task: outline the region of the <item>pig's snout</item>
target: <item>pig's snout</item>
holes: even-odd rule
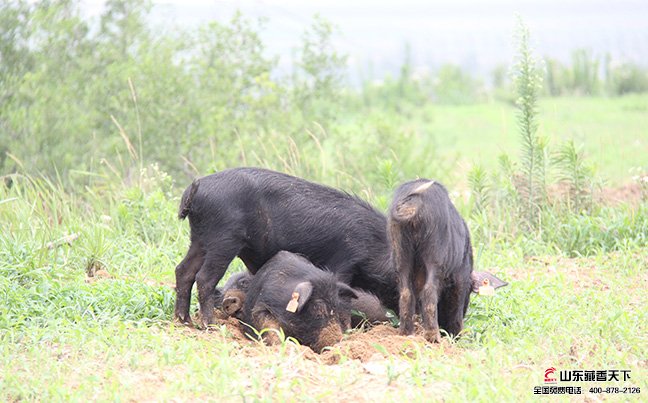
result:
[[[224,298],[222,305],[223,309],[226,314],[231,316],[241,310],[243,306],[243,300],[239,296],[233,295],[229,295]]]

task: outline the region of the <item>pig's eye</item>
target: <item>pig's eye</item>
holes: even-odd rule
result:
[[[328,309],[325,303],[321,301],[316,301],[313,306],[313,310],[312,311],[314,316],[318,318],[323,318],[327,316]]]

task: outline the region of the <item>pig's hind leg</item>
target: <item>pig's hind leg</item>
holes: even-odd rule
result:
[[[202,266],[195,277],[197,285],[201,316],[203,325],[206,329],[213,321],[214,309],[216,301],[216,286],[222,278],[231,262],[237,255],[241,247],[236,242],[216,242],[217,248],[213,248],[206,253]]]
[[[420,299],[422,324],[425,331],[424,335],[427,341],[432,342],[440,342],[440,337],[439,328],[437,307],[439,300],[440,289],[439,284],[439,266],[432,264],[425,264],[425,280],[419,297]]]
[[[469,304],[470,295],[472,288],[472,280],[470,277],[464,280],[458,278],[451,286],[444,289],[439,302],[439,326],[452,336],[457,336],[462,331],[463,327],[464,317]]]
[[[185,257],[175,269],[176,283],[176,293],[175,316],[181,323],[189,324],[191,321],[189,314],[190,306],[191,293],[196,276],[196,274],[200,269],[203,264],[205,256],[204,252],[197,242],[192,243]]]

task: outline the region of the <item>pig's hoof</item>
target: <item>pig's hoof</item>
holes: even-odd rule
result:
[[[174,323],[186,326],[192,326],[193,324],[191,320],[191,319],[179,317],[180,316],[175,316],[174,319]]]
[[[414,334],[414,329],[408,329],[404,327],[400,327],[399,332],[400,335],[403,336],[413,336]]]
[[[431,343],[440,343],[441,339],[440,332],[437,330],[428,330],[430,331],[426,331],[424,336],[427,341]]]

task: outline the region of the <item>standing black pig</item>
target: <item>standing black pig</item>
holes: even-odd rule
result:
[[[175,317],[184,322],[188,322],[191,291],[195,281],[197,285],[201,314],[204,325],[213,324],[213,310],[216,298],[215,286],[223,276],[230,262],[238,255],[252,274],[281,249],[301,254],[318,267],[325,267],[336,275],[339,280],[352,287],[367,290],[375,294],[387,308],[397,311],[398,307],[397,275],[390,265],[386,226],[386,217],[358,198],[331,188],[277,172],[254,168],[234,168],[198,179],[184,191],[179,210],[179,218],[189,217],[191,229],[191,245],[184,259],[176,268],[176,294]]]
[[[285,251],[280,251],[264,265],[255,275],[250,277],[243,310],[242,320],[257,330],[281,328],[286,336],[295,338],[302,344],[311,347],[314,351],[319,351],[340,341],[344,331],[350,327],[351,307],[351,300],[357,298],[355,292],[347,285],[338,281],[333,273],[321,270],[314,266],[304,257]],[[272,344],[278,343],[277,334],[270,330],[264,334],[266,341]],[[253,331],[248,328],[247,333],[254,336]]]
[[[426,340],[437,343],[440,339],[439,326],[451,335],[458,335],[463,327],[463,320],[468,306],[473,283],[473,258],[469,231],[466,224],[451,202],[447,190],[440,184],[423,178],[405,183],[396,190],[389,212],[389,222],[388,231],[391,243],[393,264],[398,272],[400,291],[399,313],[401,334],[408,335],[414,332],[414,313],[420,312]]]

